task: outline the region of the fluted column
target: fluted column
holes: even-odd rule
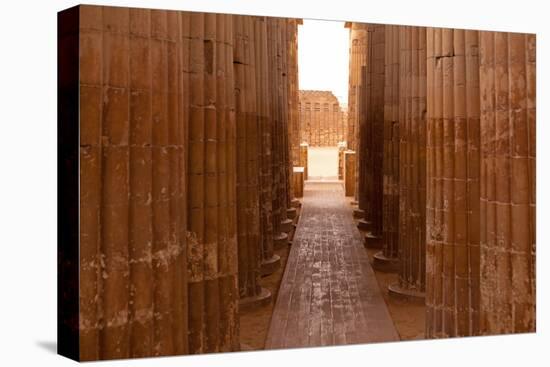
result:
[[[289,118],[288,127],[288,143],[289,147],[288,172],[288,203],[287,214],[290,219],[295,220],[297,215],[296,207],[299,205],[299,201],[295,197],[293,187],[294,167],[299,165],[299,152],[300,146],[298,102],[299,104],[298,87],[298,55],[297,28],[300,20],[296,19],[286,19],[287,41],[287,58],[288,92],[287,101]]]
[[[286,208],[280,194],[285,191],[283,187],[285,178],[282,173],[285,168],[283,165],[282,123],[281,102],[282,89],[280,83],[280,69],[281,67],[278,53],[280,41],[279,19],[267,17],[268,64],[269,74],[268,80],[270,103],[270,114],[272,121],[272,168],[273,174],[272,197],[272,217],[274,244],[277,249],[288,244],[288,237],[287,233],[283,232],[281,222],[286,219]]]
[[[236,143],[233,58],[233,37],[232,16],[206,13],[186,13],[185,26],[183,36],[190,49],[183,54],[189,55],[188,80],[189,111],[188,202],[188,214],[189,324],[189,353],[197,353],[239,350],[238,295],[238,253],[236,231]]]
[[[80,64],[80,276],[80,336],[80,360],[90,360],[183,354],[188,352],[186,245],[186,178],[185,129],[188,124],[185,91],[187,85],[181,72],[186,47],[182,40],[182,32],[188,23],[184,14],[179,12],[92,6],[80,6],[80,58],[72,61]]]
[[[480,197],[479,178],[480,153],[479,149],[480,135],[478,32],[453,29],[427,28],[427,70],[428,80],[427,99],[428,103],[427,114],[427,204],[426,307],[426,337],[448,337],[476,335],[479,331],[479,242],[480,232],[479,209]]]
[[[363,123],[360,127],[359,157],[360,162],[359,179],[359,208],[364,210],[364,220],[359,221],[358,227],[370,231],[365,237],[365,246],[380,248],[382,244],[382,213],[383,179],[382,175],[383,161],[384,109],[384,88],[385,26],[370,24],[366,27],[368,31],[366,73],[364,98],[359,103],[364,105],[365,114]]]
[[[385,25],[385,84],[384,91],[383,164],[383,196],[382,217],[383,221],[382,236],[383,249],[373,256],[373,266],[376,270],[393,272],[398,270],[399,218],[399,51],[399,26]]]
[[[425,219],[426,205],[426,29],[422,27],[412,27],[402,26],[400,30],[400,162],[400,178],[399,247],[398,251],[400,262],[398,283],[389,286],[390,295],[407,297],[413,299],[423,300],[425,288],[425,231],[426,223]]]
[[[480,326],[482,334],[493,334],[535,331],[535,306],[536,188],[535,178],[536,166],[536,91],[535,84],[536,62],[535,35],[498,32],[480,32],[481,180],[480,224],[481,228],[480,247],[481,258],[480,289]]]
[[[268,62],[267,21],[265,17],[255,17],[254,25],[255,47],[255,60],[257,103],[257,110],[259,122],[259,155],[260,175],[259,180],[260,188],[260,223],[261,245],[261,263],[260,274],[265,275],[270,274],[276,271],[280,266],[280,257],[274,253],[272,213],[272,195],[273,173],[272,160],[273,156],[272,141],[272,128],[273,122],[270,115],[270,102],[268,80],[269,73]]]
[[[259,167],[259,127],[256,80],[256,44],[254,28],[254,18],[250,16],[233,16],[234,42],[233,64],[235,79],[235,99],[237,142],[237,233],[238,246],[240,310],[249,309],[269,302],[271,298],[270,291],[260,286],[261,239],[260,234],[260,196],[258,183],[260,174]]]

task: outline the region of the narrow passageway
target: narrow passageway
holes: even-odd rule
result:
[[[59,132],[72,131],[80,137],[69,144],[65,132],[58,137],[66,157],[58,164],[70,172],[58,191],[79,193],[80,201],[69,205],[60,201],[61,227],[76,231],[62,234],[59,253],[60,304],[74,309],[59,318],[59,350],[78,361],[175,355],[531,332],[536,329],[536,35],[412,26],[113,7],[81,6],[65,10],[59,20],[68,27],[59,32],[59,70],[75,71],[73,83],[59,85]]]
[[[398,336],[385,304],[362,242],[361,236],[354,223],[351,209],[346,201],[341,182],[322,183],[318,182],[308,182],[305,186],[302,211],[275,306],[266,343],[266,349],[294,347],[337,345],[357,343],[390,341],[399,340]]]

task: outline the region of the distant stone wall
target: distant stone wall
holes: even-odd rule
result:
[[[346,126],[344,117],[344,113],[337,99],[331,91],[302,90],[299,93],[300,132],[302,141],[307,143],[311,146],[336,146],[338,142],[346,141]]]

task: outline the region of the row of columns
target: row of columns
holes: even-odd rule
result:
[[[75,7],[79,20],[78,28],[63,37],[78,36],[80,51],[80,192],[80,283],[78,324],[80,360],[88,360],[218,352],[239,350],[239,310],[270,299],[271,294],[261,286],[261,275],[273,273],[281,265],[273,246],[287,244],[289,230],[287,212],[291,205],[290,150],[297,152],[289,127],[297,116],[297,20],[290,19],[94,6]]]
[[[359,212],[365,216],[358,226],[368,231],[366,246],[372,245],[379,236],[382,249],[373,258],[373,268],[382,271],[397,271],[398,282],[389,286],[389,294],[426,303],[426,337],[445,337],[533,331],[535,326],[535,69],[535,35],[434,28],[365,24],[367,35],[366,65],[362,66],[350,62],[350,75],[363,74],[354,105],[359,123],[358,159]]]

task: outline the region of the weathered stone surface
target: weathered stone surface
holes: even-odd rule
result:
[[[480,93],[481,129],[480,224],[481,228],[480,243],[481,262],[480,285],[480,326],[482,334],[494,334],[514,332],[535,332],[535,305],[536,195],[536,141],[535,137],[536,121],[536,95],[535,80],[536,66],[535,35],[497,32],[480,32]]]
[[[188,55],[187,91],[189,100],[189,124],[188,215],[188,222],[189,316],[189,353],[217,352],[239,350],[238,307],[238,267],[236,189],[236,164],[237,160],[235,114],[233,54],[233,27],[232,16],[202,13],[188,13],[182,23],[185,28],[182,35],[189,48],[183,55]]]
[[[260,194],[259,198],[260,214],[261,256],[261,275],[271,274],[279,268],[280,264],[280,258],[274,252],[273,223],[272,215],[273,195],[272,191],[273,177],[273,151],[272,140],[273,120],[270,113],[271,103],[269,92],[268,79],[269,73],[268,50],[267,21],[265,17],[255,17],[255,66],[256,73],[257,107],[259,122],[259,159],[260,171],[259,184]]]
[[[354,344],[359,343],[393,341],[399,339],[363,247],[359,231],[355,228],[351,213],[351,209],[347,203],[340,183],[318,183],[310,182],[306,184],[304,202],[300,222],[290,251],[289,258],[271,321],[266,342],[266,349]]]
[[[181,40],[189,15],[179,12],[92,6],[80,6],[80,25],[81,51],[80,59],[81,119],[80,173],[81,207],[80,277],[80,360],[92,360],[182,354],[188,352],[188,309],[187,282],[192,276],[187,273],[186,223],[187,219],[186,172],[193,169],[187,166],[185,131],[188,125],[188,107],[184,95],[188,85],[182,79],[179,66],[182,62],[182,50],[188,45]]]
[[[358,88],[359,92],[357,101],[358,119],[357,118],[359,132],[357,145],[359,153],[358,161],[358,207],[364,211],[364,220],[370,224],[369,229],[373,238],[381,238],[382,234],[383,163],[384,133],[384,97],[385,81],[384,77],[385,47],[385,25],[366,24],[367,33],[366,48],[367,59],[360,71],[361,81]]]
[[[426,302],[427,308],[426,337],[448,337],[474,335],[479,334],[479,238],[480,232],[479,209],[480,198],[479,183],[480,136],[478,32],[453,29],[427,28],[427,39],[427,209]]]
[[[384,106],[383,147],[383,179],[382,210],[382,236],[383,248],[381,252],[375,255],[373,265],[376,270],[397,271],[398,267],[399,221],[399,110],[399,67],[400,63],[399,56],[400,49],[399,38],[399,26],[385,25],[385,73]]]
[[[353,196],[355,192],[355,170],[356,164],[355,166],[356,153],[350,150],[344,151],[344,192],[345,196]]]
[[[307,90],[299,90],[299,97],[300,129],[302,143],[306,143],[310,146],[335,146],[340,142],[344,142],[347,138],[345,128],[346,122],[343,118],[343,113],[338,100],[331,91]]]
[[[401,26],[400,31],[400,88],[399,95],[400,101],[399,118],[400,146],[399,199],[400,203],[399,218],[399,254],[400,264],[398,284],[390,287],[390,294],[397,294],[401,293],[409,297],[423,297],[425,289],[425,235],[426,223],[425,219],[426,205],[426,29],[421,27],[411,27]]]
[[[304,167],[294,167],[294,177],[293,175],[294,192],[296,197],[299,198],[303,197],[304,183]]]
[[[260,106],[258,99],[259,92],[257,88],[260,75],[256,69],[256,60],[261,61],[261,57],[257,58],[256,49],[261,40],[255,40],[255,17],[233,15],[234,43],[233,63],[235,78],[234,84],[236,107],[237,153],[237,230],[239,269],[239,285],[240,305],[248,309],[261,305],[269,301],[271,295],[269,291],[260,286],[260,270],[262,246],[260,228],[260,194],[259,190],[260,168],[260,142],[261,136],[259,130],[260,120],[258,110]]]

